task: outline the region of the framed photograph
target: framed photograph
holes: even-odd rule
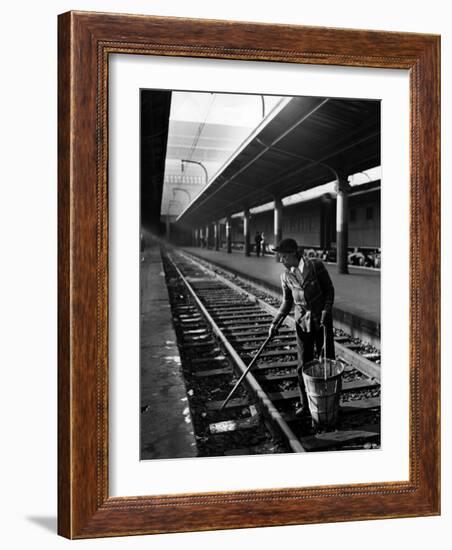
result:
[[[434,515],[440,514],[440,289],[439,36],[68,11],[59,17],[59,160],[58,170],[59,230],[58,261],[59,533],[68,539]]]

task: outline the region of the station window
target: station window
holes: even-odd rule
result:
[[[366,209],[366,220],[372,220],[373,218],[373,208],[372,206],[368,206]]]

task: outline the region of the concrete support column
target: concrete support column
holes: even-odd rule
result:
[[[336,185],[337,196],[336,211],[336,232],[337,254],[337,263],[338,273],[347,274],[349,273],[348,268],[348,195],[350,187],[346,178],[341,176]]]
[[[219,222],[215,222],[214,227],[214,232],[215,246],[215,250],[218,251],[220,247],[220,224]]]
[[[250,214],[249,209],[245,208],[244,213],[244,223],[243,227],[244,237],[244,251],[246,256],[250,256]]]
[[[227,253],[231,253],[232,251],[232,219],[229,215],[226,220],[226,243]]]
[[[209,224],[207,224],[205,230],[205,236],[206,244],[206,248],[209,248],[209,241],[210,235],[209,228]]]
[[[281,198],[275,196],[274,203],[274,246],[276,247],[282,239],[282,209],[283,207]],[[275,254],[275,258],[278,263],[278,254]]]

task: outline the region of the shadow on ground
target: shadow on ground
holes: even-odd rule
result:
[[[29,516],[25,519],[51,532],[56,533],[57,531],[57,518],[53,516]]]

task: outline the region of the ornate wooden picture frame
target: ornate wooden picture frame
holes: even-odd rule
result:
[[[65,537],[78,538],[249,527],[434,515],[440,514],[440,211],[440,37],[431,35],[200,20],[82,12],[70,12],[59,16],[59,124],[58,197],[59,219],[58,268],[59,315],[58,320],[58,387],[59,409],[58,532]],[[109,497],[108,472],[108,379],[109,375],[108,342],[108,86],[110,54],[126,54],[192,57],[409,70],[410,85],[410,378],[409,481],[207,493]]]

